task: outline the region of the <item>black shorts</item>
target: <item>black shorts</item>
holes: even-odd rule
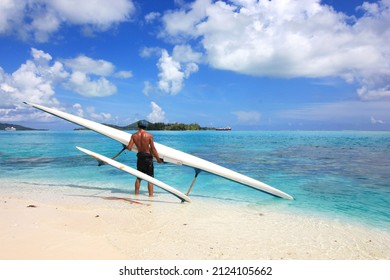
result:
[[[138,170],[150,176],[154,177],[154,172],[153,157],[151,154],[142,152],[140,152],[136,154],[138,159],[137,162],[137,170]]]

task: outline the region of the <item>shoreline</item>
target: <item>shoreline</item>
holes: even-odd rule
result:
[[[226,202],[209,200],[195,197],[192,203],[181,204],[178,199],[168,194],[162,193],[151,199],[142,194],[137,198],[130,194],[93,190],[82,190],[65,186],[53,188],[38,185],[33,188],[29,185],[18,182],[10,182],[5,186],[0,186],[0,240],[3,245],[0,254],[0,260],[171,260],[253,260],[257,259],[270,260],[367,260],[390,259],[390,234],[387,230],[375,229],[321,217],[298,215],[276,211],[270,206],[244,206]],[[106,199],[111,197],[135,199],[142,204],[125,201]]]

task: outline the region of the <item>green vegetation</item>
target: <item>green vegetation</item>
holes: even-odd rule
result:
[[[148,125],[147,130],[156,131],[166,130],[167,131],[189,131],[210,130],[215,130],[215,128],[211,128],[203,127],[196,123],[189,124],[179,123],[170,123],[166,124],[161,122],[155,123],[148,122]],[[126,126],[120,126],[107,124],[103,124],[120,130],[137,130],[138,128],[137,123],[139,122],[135,122],[131,124]],[[78,128],[75,130],[84,130],[84,128]]]
[[[160,123],[150,123],[149,127],[148,125],[148,130],[163,130],[180,131],[191,130],[189,131],[204,130],[208,130],[211,128],[205,128],[196,123],[189,124],[177,123],[170,124]]]

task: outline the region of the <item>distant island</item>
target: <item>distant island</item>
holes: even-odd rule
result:
[[[27,127],[26,127],[19,125],[4,123],[0,123],[0,131],[29,131],[38,130],[42,131],[44,129],[35,129]]]
[[[163,122],[154,123],[148,122],[147,130],[160,131],[191,131],[220,130],[231,130],[230,127],[223,128],[203,127],[196,123],[189,124],[179,123],[161,123]],[[14,124],[4,123],[0,123],[0,131],[45,131],[48,129],[36,129]],[[105,125],[119,130],[136,130],[139,128],[137,127],[138,121],[133,123],[125,126],[120,126],[109,124],[102,123]],[[73,130],[89,130],[88,128],[80,127]]]
[[[163,122],[154,123],[148,122],[148,125],[147,130],[160,131],[164,130],[167,131],[190,131],[211,130],[218,130],[215,128],[205,127],[201,127],[199,124],[195,123],[190,124],[178,123],[161,123]],[[135,122],[131,124],[126,126],[120,126],[108,124],[104,124],[104,125],[120,130],[136,130],[138,129],[137,124],[139,122]],[[74,130],[88,130],[85,128],[77,128]]]

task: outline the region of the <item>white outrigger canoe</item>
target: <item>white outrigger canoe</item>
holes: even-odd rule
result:
[[[181,151],[169,147],[155,142],[155,146],[158,152],[160,157],[164,162],[188,166],[195,169],[195,176],[187,193],[188,195],[200,171],[205,171],[211,173],[252,188],[272,195],[278,197],[286,199],[294,199],[292,196],[284,192],[269,185],[237,172],[208,161]],[[24,102],[27,104],[38,109],[63,119],[76,124],[92,130],[115,140],[127,146],[131,138],[131,134],[108,126],[67,113],[40,105],[27,102]],[[132,151],[137,152],[136,146],[134,144]]]

